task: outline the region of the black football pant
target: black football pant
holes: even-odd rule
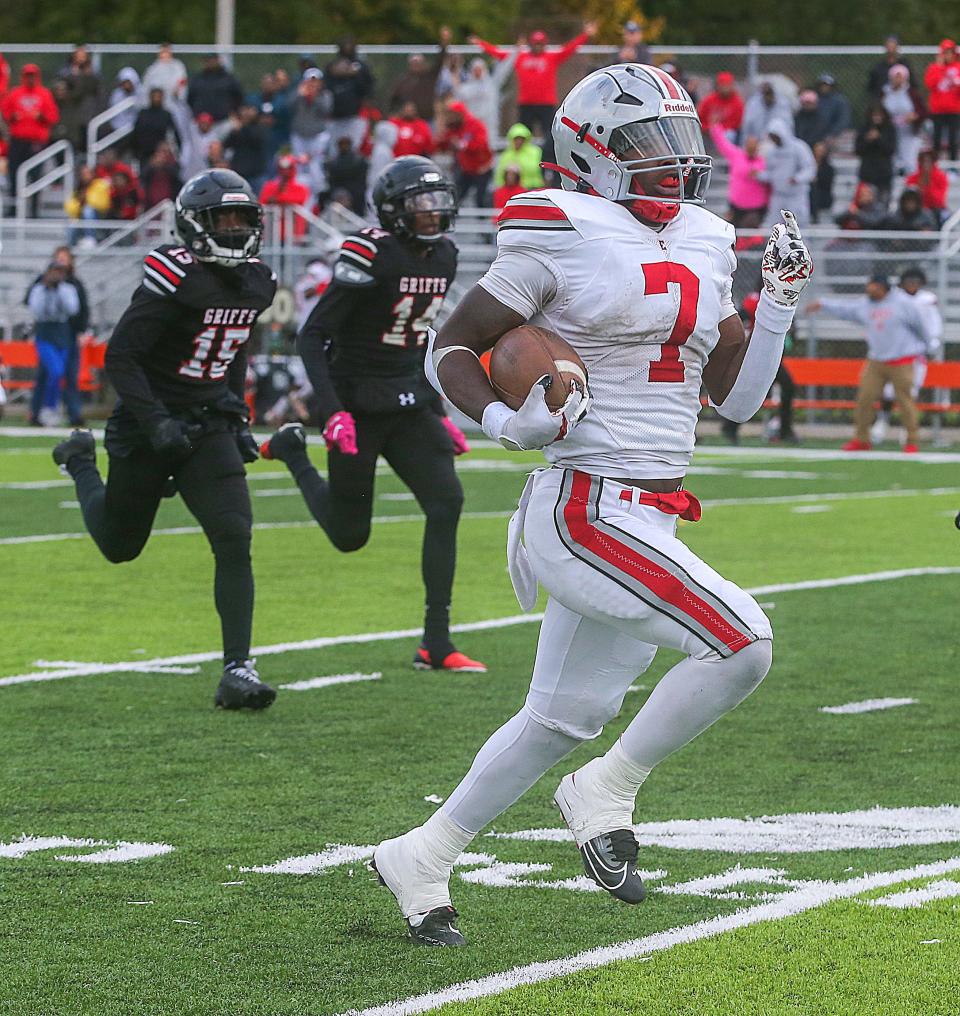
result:
[[[73,458],[70,466],[86,527],[104,556],[113,564],[133,560],[140,554],[149,537],[164,490],[171,475],[187,507],[200,524],[210,544],[215,560],[214,598],[221,623],[225,662],[249,658],[254,597],[254,583],[250,555],[252,512],[243,463],[232,431],[205,434],[188,457],[178,460],[159,456],[146,446],[134,450],[127,456],[110,455],[108,479],[105,485],[94,463]]]
[[[355,414],[358,454],[350,457],[332,449],[328,458],[328,481],[319,475],[303,450],[287,462],[312,514],[336,548],[346,553],[362,548],[369,539],[374,503],[375,469],[381,454],[416,498],[426,518],[422,549],[422,576],[426,593],[424,643],[433,658],[443,658],[452,648],[449,633],[449,615],[456,558],[456,533],[463,502],[463,491],[455,469],[452,442],[438,415],[426,408],[399,413],[383,414]]]

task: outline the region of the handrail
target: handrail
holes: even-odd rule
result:
[[[158,219],[164,222],[171,232],[173,227],[173,218],[172,214],[174,206],[172,200],[166,199],[141,214],[137,219],[124,221],[123,227],[113,232],[110,236],[95,247],[90,249],[89,254],[98,254],[121,244],[124,239],[135,233],[154,220]]]
[[[38,152],[18,167],[16,178],[17,189],[16,206],[16,216],[20,221],[26,218],[28,200],[45,187],[68,174],[72,176],[74,169],[74,153],[69,141],[60,140]],[[64,153],[64,162],[35,181],[28,182],[28,175],[31,170],[55,157]]]
[[[131,132],[132,128],[117,128],[100,139],[97,135],[99,128],[105,123],[109,123],[115,116],[140,103],[139,96],[132,95],[126,97],[107,109],[93,117],[89,122],[87,128],[87,152],[86,161],[88,166],[92,168],[96,162],[96,157],[99,152],[111,146]]]

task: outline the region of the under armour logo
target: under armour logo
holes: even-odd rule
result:
[[[416,401],[416,395],[412,392],[398,394],[400,405],[405,407],[415,405]]]

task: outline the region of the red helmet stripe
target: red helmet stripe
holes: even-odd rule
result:
[[[666,89],[669,97],[675,99],[682,99],[683,97],[678,85],[674,78],[666,72],[656,67],[652,67],[648,68],[658,77]]]
[[[613,152],[588,133],[584,135],[583,139],[592,147],[602,155],[610,159],[615,159]],[[572,120],[565,116],[561,118],[561,123],[578,134],[581,129],[581,125],[577,124]]]

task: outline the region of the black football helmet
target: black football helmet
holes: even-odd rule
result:
[[[210,169],[197,174],[184,184],[175,200],[175,226],[178,237],[187,249],[201,261],[212,262],[228,267],[235,267],[255,256],[260,250],[263,231],[262,206],[250,185],[238,173],[224,169]]]
[[[372,200],[382,227],[402,238],[427,243],[437,242],[452,227],[456,217],[458,205],[455,187],[432,160],[419,156],[403,156],[396,159],[385,168],[375,182],[372,193]],[[439,224],[435,233],[418,232],[415,226],[415,216],[419,213],[438,213]]]

